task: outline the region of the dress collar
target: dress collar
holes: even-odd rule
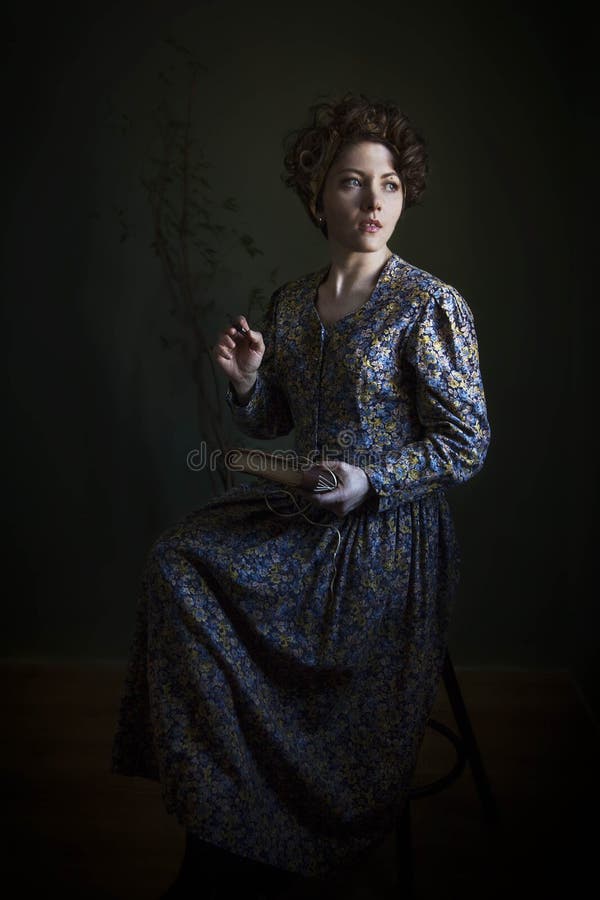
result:
[[[355,310],[343,316],[335,322],[326,324],[321,321],[316,305],[319,285],[326,279],[332,264],[325,265],[308,276],[307,291],[307,304],[313,309],[309,310],[315,321],[327,331],[332,331],[340,327],[345,327],[348,323],[359,319],[377,300],[386,286],[393,278],[395,272],[403,260],[393,252],[380,271],[375,285],[369,297]]]

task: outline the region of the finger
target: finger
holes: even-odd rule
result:
[[[346,464],[345,461],[338,459],[328,459],[321,462],[321,465],[329,467],[333,470],[340,471],[344,468]]]
[[[245,337],[248,337],[252,343],[258,346],[260,343],[260,332],[256,330],[251,329],[247,319],[243,316],[238,317],[240,321],[240,325],[246,332]]]
[[[302,471],[302,485],[304,489],[311,491],[317,490],[321,491],[326,487],[333,489],[336,483],[332,478],[331,472],[321,465],[317,465]]]
[[[229,314],[230,320],[232,324],[233,329],[239,334],[244,336],[250,331],[247,321],[244,316],[240,315],[232,316],[234,315]]]
[[[240,323],[239,329],[234,327],[230,329],[232,337],[236,344],[238,345],[246,342],[251,350],[258,352],[260,352],[262,348],[261,344],[260,333],[247,328]]]
[[[233,349],[237,346],[235,340],[233,336],[228,334],[224,336],[221,345],[229,349]]]
[[[218,332],[218,344],[220,345],[227,346],[232,348],[236,346],[235,337],[238,333],[234,328],[230,328],[223,331]]]
[[[227,334],[236,341],[242,340],[246,339],[247,335],[243,333],[237,328],[233,326],[228,329]]]
[[[257,331],[250,330],[246,336],[248,340],[251,349],[258,353],[263,352],[265,348],[261,333]]]
[[[314,497],[314,502],[323,508],[336,513],[336,509],[343,501],[343,497],[340,496],[339,488],[335,489],[330,491],[318,492],[312,493],[311,496]]]

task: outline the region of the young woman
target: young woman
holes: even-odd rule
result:
[[[311,123],[288,136],[284,176],[327,241],[329,264],[276,289],[259,330],[242,315],[219,335],[212,354],[228,380],[226,399],[242,434],[268,439],[293,432],[298,457],[327,465],[338,486],[324,493],[282,489],[271,481],[240,485],[213,499],[162,534],[149,551],[138,607],[138,617],[112,760],[112,772],[160,779],[165,806],[187,830],[187,849],[180,875],[168,896],[226,897],[223,880],[210,890],[208,874],[234,860],[258,871],[322,876],[386,837],[402,810],[439,682],[458,575],[458,550],[445,488],[474,476],[484,463],[490,436],[472,312],[457,289],[396,255],[388,246],[401,215],[419,199],[425,186],[427,159],[423,140],[396,106],[351,94],[313,106]]]

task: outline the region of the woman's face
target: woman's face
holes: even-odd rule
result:
[[[372,141],[361,141],[344,148],[327,173],[322,196],[322,213],[326,218],[328,240],[348,250],[370,252],[382,249],[392,235],[402,211],[404,197],[400,179],[394,168],[393,156],[385,145]],[[364,224],[371,218],[379,221],[380,227],[370,231]]]

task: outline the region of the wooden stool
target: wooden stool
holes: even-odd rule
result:
[[[410,803],[412,799],[435,794],[452,784],[461,774],[468,761],[482,807],[484,821],[489,825],[499,820],[499,811],[489,783],[451,659],[449,651],[446,650],[442,678],[458,729],[458,734],[442,723],[430,718],[427,725],[450,741],[454,747],[456,758],[453,766],[449,772],[432,782],[418,787],[411,788],[404,809],[397,822],[396,835],[397,885],[402,888],[402,899],[412,897],[414,882],[414,874],[410,820]]]

